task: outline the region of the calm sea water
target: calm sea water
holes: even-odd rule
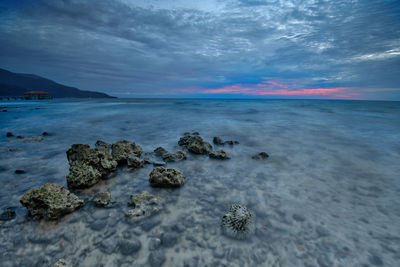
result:
[[[46,102],[4,102],[0,104],[7,112],[0,112],[0,208],[16,207],[17,217],[11,221],[0,221],[0,266],[50,266],[63,257],[70,266],[191,266],[399,266],[400,256],[400,102],[289,100],[135,100],[113,99],[108,100],[54,100]],[[185,185],[178,189],[154,189],[149,186],[148,177],[153,167],[149,165],[137,170],[121,168],[114,174],[91,189],[75,193],[87,201],[83,208],[62,218],[58,223],[32,220],[18,201],[26,191],[52,181],[66,186],[66,176],[69,168],[65,152],[73,143],[94,144],[98,139],[112,143],[124,139],[136,142],[148,153],[160,145],[171,151],[178,150],[177,141],[186,131],[198,131],[203,138],[212,143],[212,136],[219,136],[226,140],[238,140],[240,145],[223,147],[233,158],[227,161],[212,160],[205,156],[189,154],[186,161],[167,164],[182,170],[187,179]],[[242,241],[233,240],[221,234],[220,219],[233,203],[245,204],[255,215],[255,234]],[[139,222],[133,222],[125,218],[129,196],[147,190],[163,199],[164,207],[158,215]],[[108,189],[116,203],[110,208],[96,208],[89,201],[95,193]],[[27,137],[40,135],[45,131],[50,134],[42,142],[25,143],[20,140],[5,137],[6,131]],[[271,157],[265,161],[254,161],[250,156],[265,150]],[[130,253],[126,253],[132,246],[141,247]],[[14,174],[17,169],[25,170],[26,174]]]

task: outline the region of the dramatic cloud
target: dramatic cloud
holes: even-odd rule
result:
[[[322,1],[238,0],[227,1],[215,0],[194,1],[174,0],[116,0],[112,1],[76,0],[2,0],[0,4],[0,67],[16,72],[35,73],[66,84],[89,90],[98,90],[121,97],[230,97],[299,97],[400,100],[400,4],[396,1]]]

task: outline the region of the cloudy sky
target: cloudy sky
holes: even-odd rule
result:
[[[119,97],[234,97],[285,98],[324,98],[400,100],[400,1],[338,0],[327,1],[269,0],[204,0],[200,1],[174,0],[0,0],[0,67],[15,72],[36,74],[80,89],[101,91]]]

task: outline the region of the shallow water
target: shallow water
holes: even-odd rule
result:
[[[16,207],[17,217],[11,221],[0,221],[0,266],[50,266],[63,257],[70,266],[159,266],[161,262],[165,266],[398,266],[400,256],[400,102],[289,100],[136,100],[112,99],[108,100],[54,100],[46,102],[2,102],[0,106],[6,106],[7,112],[0,112],[0,208]],[[186,131],[198,131],[205,140],[211,142],[213,136],[219,136],[226,140],[238,140],[241,144],[222,147],[231,154],[232,159],[225,161],[213,160],[205,156],[189,154],[186,161],[170,163],[166,166],[179,168],[187,176],[184,186],[178,189],[158,189],[149,187],[148,176],[153,167],[149,165],[137,170],[122,168],[91,189],[74,192],[86,201],[84,207],[62,218],[58,223],[32,220],[18,201],[27,190],[51,182],[65,184],[69,166],[64,152],[74,143],[94,144],[98,139],[111,143],[124,139],[136,142],[148,153],[160,145],[170,151],[178,150],[177,141]],[[232,203],[242,203],[255,215],[255,233],[245,240],[238,241],[222,235],[220,228],[221,219]],[[125,218],[129,196],[147,190],[163,199],[163,209],[155,216],[136,222]],[[95,193],[108,189],[116,203],[111,208],[96,208],[89,202]],[[6,131],[27,137],[42,135],[43,130],[49,133],[42,142],[24,143],[20,140],[5,137]],[[265,150],[271,156],[265,161],[252,160],[251,155]],[[14,174],[17,169],[25,170],[26,174]]]

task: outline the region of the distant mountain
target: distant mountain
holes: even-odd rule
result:
[[[57,98],[63,98],[67,97],[78,98],[114,98],[104,93],[90,91],[83,91],[76,88],[63,85],[42,77],[36,75],[28,74],[24,74],[14,73],[0,68],[0,96],[22,96],[25,92],[30,91],[45,91],[50,93],[52,97]]]

